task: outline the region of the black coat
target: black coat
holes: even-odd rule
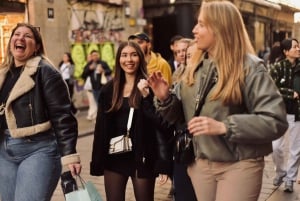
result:
[[[174,64],[174,56],[172,56],[168,61],[169,64],[171,68],[171,72],[174,73],[176,69],[175,65]]]
[[[162,119],[155,111],[153,103],[153,95],[150,95],[142,100],[140,108],[134,111],[132,129],[135,134],[132,140],[135,147],[134,152],[135,161],[137,167],[150,166],[154,168],[156,173],[167,174],[171,174],[172,168],[172,145],[169,141],[173,135],[173,129],[165,122]],[[90,167],[90,175],[99,176],[103,175],[104,168],[108,154],[109,144],[111,137],[109,134],[112,132],[114,126],[111,122],[112,117],[112,113],[105,113],[104,111],[108,109],[111,105],[113,86],[111,81],[106,85],[104,85],[101,91],[98,110],[97,119],[95,127],[91,166]],[[138,167],[137,173],[139,176],[139,169]]]
[[[27,61],[23,71],[11,91],[7,100],[5,113],[7,125],[11,135],[15,138],[30,136],[43,133],[47,134],[50,132],[56,136],[59,149],[62,156],[64,156],[76,153],[76,147],[78,132],[78,128],[77,121],[71,111],[71,102],[67,86],[59,71],[52,66],[45,60],[38,56]],[[0,88],[2,88],[8,69],[3,67],[0,71]]]
[[[287,113],[290,114],[295,114],[295,121],[300,121],[300,100],[294,98],[294,92],[297,92],[299,96],[300,94],[300,61],[296,59],[296,66],[292,68],[292,64],[286,59],[284,59],[280,61],[275,63],[275,64],[270,66],[270,74],[274,80],[284,100],[286,107]]]

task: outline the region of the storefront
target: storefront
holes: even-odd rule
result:
[[[0,5],[0,56],[0,61],[3,62],[5,52],[8,42],[10,36],[11,30],[18,22],[24,22],[25,20],[25,3],[20,1],[21,2],[9,2],[5,0],[1,0]]]

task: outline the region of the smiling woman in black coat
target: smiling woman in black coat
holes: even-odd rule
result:
[[[103,86],[100,94],[98,111],[94,135],[94,139],[91,166],[91,175],[99,176],[104,175],[106,196],[108,201],[117,201],[125,200],[125,191],[128,178],[131,177],[134,189],[136,200],[150,201],[154,201],[154,189],[156,177],[160,174],[160,180],[162,184],[168,180],[166,175],[170,173],[172,165],[172,156],[171,151],[167,145],[167,141],[172,135],[172,130],[163,124],[160,117],[156,114],[153,102],[153,94],[143,97],[136,84],[142,79],[146,79],[147,75],[146,64],[143,53],[139,46],[133,42],[123,42],[119,47],[116,58],[115,76],[107,85]],[[112,138],[125,134],[127,129],[127,124],[130,107],[134,108],[132,123],[130,131],[130,136],[132,143],[132,151],[120,154],[109,154],[109,143]]]

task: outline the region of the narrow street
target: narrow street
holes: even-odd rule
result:
[[[91,154],[93,139],[92,133],[94,129],[95,124],[85,118],[87,113],[86,110],[82,110],[77,116],[79,128],[79,137],[77,147],[77,151],[80,153],[83,167],[81,175],[85,181],[92,181],[101,194],[104,201],[106,200],[105,198],[104,181],[103,177],[95,177],[89,175],[89,166]],[[265,166],[263,178],[263,184],[260,196],[258,201],[300,201],[300,184],[294,183],[294,193],[287,193],[283,192],[283,184],[279,187],[274,187],[272,183],[273,178],[275,174],[272,159],[270,155],[265,158]],[[171,184],[169,180],[165,185],[161,186],[158,184],[156,185],[155,194],[155,201],[171,201],[171,199],[167,197]],[[56,189],[51,201],[64,201],[64,197],[59,183]],[[132,186],[130,179],[127,188],[126,197],[126,201],[135,201]]]

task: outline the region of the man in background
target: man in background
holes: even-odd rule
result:
[[[159,54],[161,53],[156,53],[151,50],[152,47],[149,36],[146,34],[141,32],[129,36],[128,39],[129,40],[133,41],[139,44],[144,53],[147,64],[147,66],[148,74],[151,75],[153,71],[154,72],[160,71],[162,74],[164,78],[169,84],[171,87],[172,81],[172,75],[171,68],[167,61]]]
[[[183,36],[179,35],[174,35],[170,40],[170,50],[171,50],[173,54],[172,55],[169,59],[168,62],[171,68],[172,74],[176,70],[179,65],[179,63],[175,52],[176,46],[178,41],[184,38]]]
[[[82,77],[85,81],[89,76],[91,82],[93,94],[94,94],[96,102],[98,103],[98,99],[100,92],[101,87],[105,84],[101,79],[101,76],[109,77],[112,73],[112,71],[108,65],[105,61],[101,60],[99,52],[96,50],[92,50],[91,53],[91,59],[86,65],[83,72]]]

